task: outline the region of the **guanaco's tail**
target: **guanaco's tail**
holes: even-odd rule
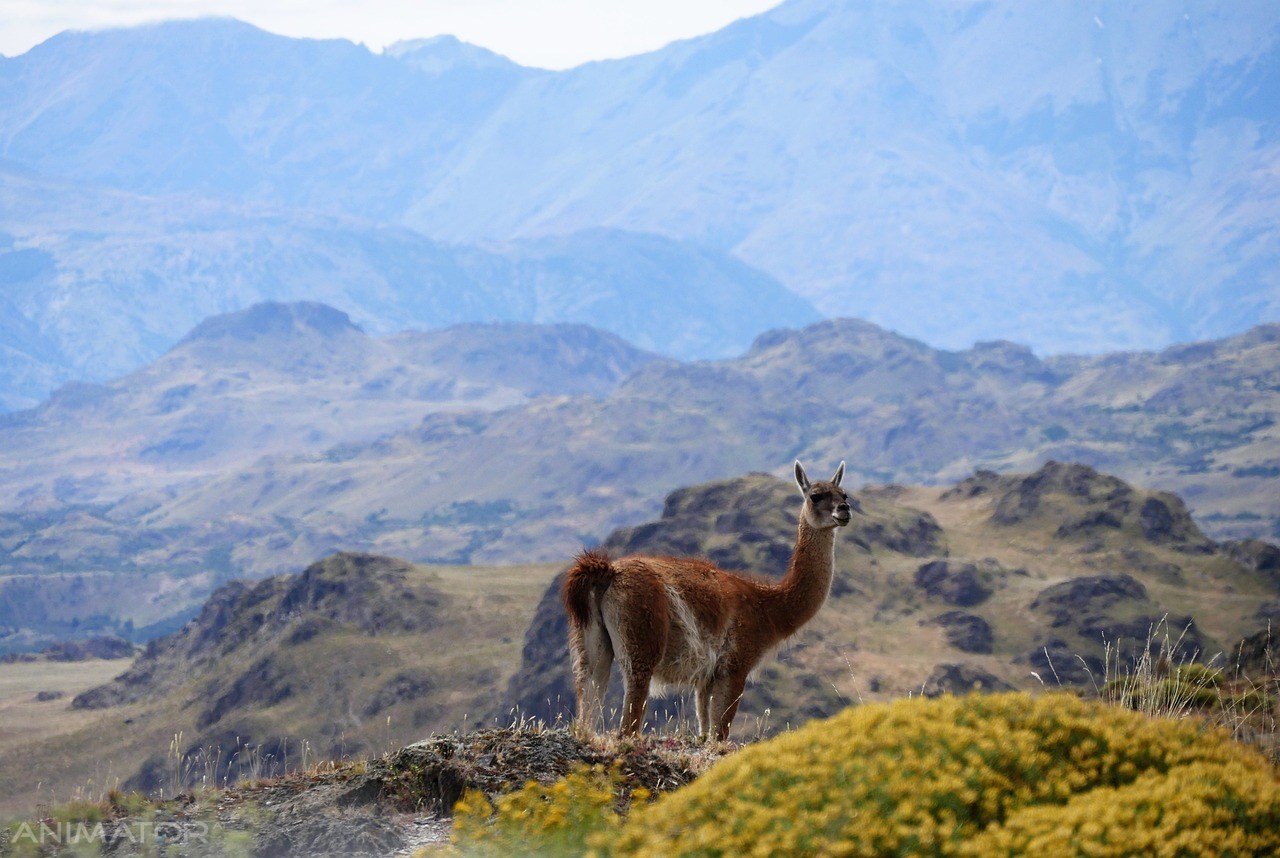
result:
[[[599,549],[590,549],[582,552],[576,556],[574,564],[567,573],[562,588],[562,597],[564,605],[572,623],[580,628],[587,626],[591,620],[593,608],[592,591],[603,591],[612,581],[616,573],[612,567],[607,553]]]

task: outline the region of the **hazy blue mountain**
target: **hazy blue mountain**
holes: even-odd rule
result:
[[[202,20],[56,37],[18,57],[0,59],[0,158],[74,191],[117,188],[109,226],[84,229],[85,201],[49,210],[39,239],[23,202],[11,199],[4,225],[16,248],[53,255],[62,312],[94,319],[100,271],[123,271],[106,290],[168,324],[113,317],[69,337],[27,296],[9,300],[74,367],[108,365],[118,373],[154,356],[200,318],[266,298],[314,298],[341,306],[372,331],[375,312],[338,299],[343,290],[390,309],[417,301],[403,273],[454,253],[424,239],[509,246],[526,262],[573,233],[604,228],[656,234],[743,260],[831,315],[855,315],[949,349],[999,337],[1024,342],[1043,353],[1139,348],[1227,335],[1280,316],[1280,146],[1280,9],[1268,2],[1140,0],[886,4],[857,0],[791,0],[764,14],[648,54],[554,73],[525,68],[450,38],[405,42],[379,55],[345,41],[288,40],[231,20]],[[521,266],[494,265],[481,253],[478,302],[493,314],[498,277],[532,282]],[[24,348],[4,374],[27,378],[67,371]],[[185,311],[192,295],[171,285],[191,276],[207,296],[248,294]],[[628,306],[660,311],[671,289],[627,291]],[[154,233],[139,243],[104,238],[140,216]],[[714,331],[725,317],[704,309],[697,331]],[[522,312],[549,302],[521,292]],[[634,257],[619,269],[658,271]],[[626,331],[639,344],[659,349],[661,341]],[[254,220],[249,237],[227,221]],[[127,366],[107,352],[132,349]],[[590,255],[562,269],[591,269]],[[497,318],[536,318],[503,308]]]
[[[72,377],[70,362],[59,349],[14,303],[14,293],[19,286],[47,286],[53,272],[52,259],[48,254],[36,249],[13,249],[11,236],[0,232],[0,321],[0,412],[34,406],[48,391]]]
[[[734,252],[811,299],[827,314],[860,316],[953,349],[996,337],[1019,339],[1043,351],[1144,347],[1234,331],[1280,314],[1280,137],[1280,8],[1270,3],[1088,2],[876,3],[859,0],[794,0],[758,17],[642,57],[595,64],[523,84],[453,157],[448,179],[414,202],[407,222],[430,233],[457,238],[570,230],[599,223],[684,237]]]
[[[383,334],[410,328],[434,328],[471,321],[582,322],[619,334],[638,346],[684,358],[723,357],[740,352],[760,331],[778,325],[803,324],[819,318],[814,309],[766,275],[726,255],[667,238],[608,230],[484,250],[441,243],[406,229],[343,216],[182,196],[146,196],[44,179],[0,168],[0,237],[9,236],[0,248],[0,403],[13,408],[33,405],[58,383],[69,379],[106,380],[152,361],[203,319],[265,301],[319,300],[341,309],[372,334]]]
[[[143,193],[193,193],[350,212],[375,217],[396,214],[411,202],[421,182],[433,183],[433,165],[463,139],[515,82],[540,73],[513,65],[498,70],[443,41],[380,56],[344,40],[293,40],[230,19],[204,19],[97,32],[64,32],[18,57],[0,60],[0,134],[4,156],[54,176],[66,176]]]
[[[821,317],[811,305],[783,288],[773,278],[720,252],[654,235],[607,229],[590,229],[568,235],[531,239],[509,245],[504,254],[514,265],[503,274],[512,294],[531,297],[535,303],[531,319],[540,322],[574,322],[597,325],[620,335],[639,347],[683,358],[734,356],[761,331],[816,321]]]

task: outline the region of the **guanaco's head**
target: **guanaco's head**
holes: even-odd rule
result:
[[[805,498],[803,515],[810,526],[817,529],[825,529],[849,525],[853,511],[861,511],[856,500],[851,500],[840,484],[844,475],[845,462],[841,461],[834,475],[827,481],[810,482],[800,462],[795,461],[795,476],[797,484]]]

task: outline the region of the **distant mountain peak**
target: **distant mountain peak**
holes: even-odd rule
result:
[[[399,41],[383,49],[385,55],[403,61],[428,74],[436,75],[460,69],[477,70],[509,70],[521,68],[517,63],[499,54],[482,47],[465,42],[452,35],[445,34],[434,37]]]
[[[347,313],[317,302],[294,302],[286,303],[270,301],[257,304],[243,310],[209,318],[202,322],[180,341],[179,346],[193,342],[232,339],[244,341],[283,337],[303,332],[312,332],[328,339],[346,333],[363,334],[363,330],[353,323]]]

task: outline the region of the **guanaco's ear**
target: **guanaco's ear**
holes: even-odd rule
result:
[[[807,492],[810,485],[809,480],[800,462],[797,460],[794,467],[795,479],[802,493]]]
[[[837,486],[839,486],[844,475],[845,467],[845,463],[842,459],[834,475],[831,479],[830,482]]]

